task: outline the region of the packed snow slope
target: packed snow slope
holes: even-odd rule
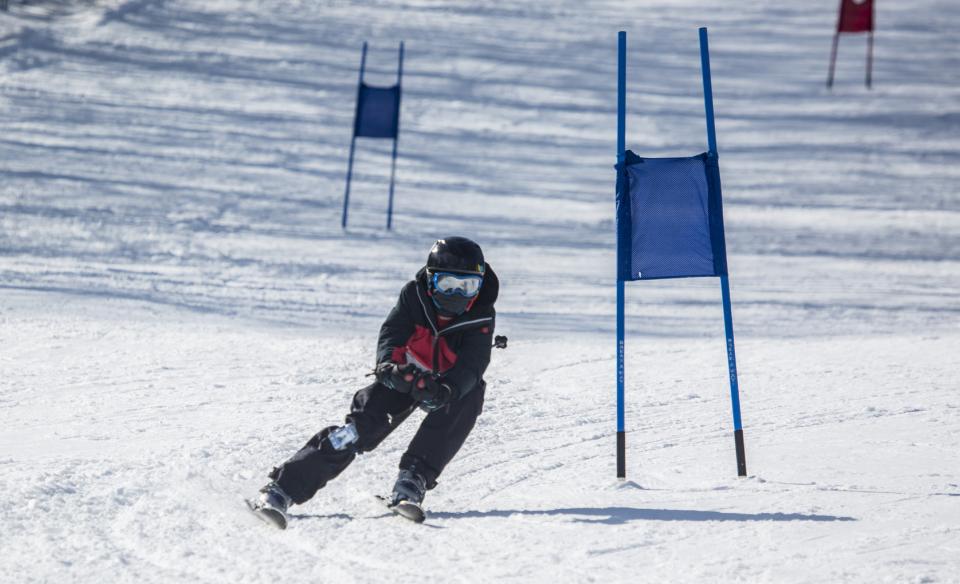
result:
[[[841,38],[836,86],[824,88],[836,0],[731,2],[696,0],[458,2],[454,1],[158,0],[64,2],[14,0],[0,19],[0,493],[0,578],[5,582],[839,582],[960,582],[960,190],[960,51],[955,36],[960,7],[954,0],[878,1],[874,89],[863,88],[864,36]],[[246,513],[241,501],[316,430],[342,419],[353,391],[366,384],[379,324],[436,237],[464,234],[481,242],[502,281],[498,331],[512,339],[490,366],[485,411],[468,442],[426,499],[431,516],[421,527],[383,513],[370,496],[388,490],[418,415],[294,514],[288,531],[271,530]],[[627,392],[628,481],[615,480],[614,205],[616,32],[628,31],[628,146],[645,156],[693,155],[706,149],[697,32],[709,26],[749,477],[736,478],[719,289],[715,279],[645,282],[628,285]],[[394,83],[398,41],[407,41],[394,231],[384,230],[390,143],[359,140],[348,229],[339,226],[361,45],[369,40],[368,82]]]

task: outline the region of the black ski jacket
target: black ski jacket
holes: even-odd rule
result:
[[[397,303],[386,318],[379,333],[377,363],[390,362],[402,363],[415,362],[419,367],[441,375],[443,382],[450,386],[454,399],[459,399],[484,383],[483,375],[490,361],[495,322],[494,304],[498,296],[499,280],[489,264],[485,264],[484,280],[477,299],[469,310],[439,329],[435,306],[428,293],[426,269],[421,269],[413,280],[407,283],[402,289]]]

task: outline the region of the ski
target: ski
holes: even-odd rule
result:
[[[253,501],[249,499],[244,499],[249,509],[253,514],[266,523],[284,531],[287,526],[287,516],[278,510],[266,507],[260,507]]]
[[[395,514],[415,523],[422,523],[426,518],[426,514],[423,508],[419,505],[410,501],[403,500],[395,505],[391,503],[390,498],[380,495],[376,495],[377,500]]]

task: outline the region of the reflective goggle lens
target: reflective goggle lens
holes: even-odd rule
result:
[[[435,290],[443,294],[448,295],[458,294],[467,297],[473,297],[478,293],[483,281],[482,276],[447,273],[440,272],[433,275],[433,285]]]

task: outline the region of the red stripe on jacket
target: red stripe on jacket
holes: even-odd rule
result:
[[[434,345],[435,338],[430,329],[416,324],[415,330],[404,346],[395,348],[392,353],[391,360],[399,364],[413,364],[421,370],[433,371]],[[438,373],[443,374],[454,366],[457,360],[457,355],[448,345],[445,338],[441,337],[436,344],[438,352]]]

